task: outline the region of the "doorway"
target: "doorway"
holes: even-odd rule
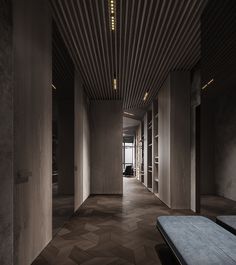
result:
[[[74,212],[74,66],[64,43],[57,28],[55,23],[53,21],[53,32],[52,55],[52,104],[53,108],[52,123],[53,131],[52,138],[52,162],[53,160],[52,169],[53,174],[52,177],[52,210],[53,214],[52,218],[53,234],[54,235],[61,229],[67,220],[71,217]]]
[[[132,176],[134,175],[135,161],[135,143],[133,135],[128,137],[123,137],[122,150],[122,165],[123,175],[126,176]]]

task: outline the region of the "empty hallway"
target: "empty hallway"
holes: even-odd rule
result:
[[[140,265],[236,265],[236,46],[236,0],[21,0],[0,0],[0,214],[0,265],[123,265],[127,264]]]

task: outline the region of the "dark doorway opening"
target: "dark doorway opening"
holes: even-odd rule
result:
[[[130,177],[134,175],[135,157],[135,144],[134,137],[132,136],[125,136],[127,137],[123,137],[122,150],[122,164],[123,174],[124,176],[128,176]]]
[[[74,212],[74,66],[69,54],[59,32],[59,31],[54,22],[53,23],[53,32],[52,55],[52,70],[53,74],[52,79],[53,101],[53,115],[52,119],[53,125],[53,166],[52,186],[53,196],[53,203],[52,207],[53,213],[53,235],[55,235],[65,223],[70,218]]]

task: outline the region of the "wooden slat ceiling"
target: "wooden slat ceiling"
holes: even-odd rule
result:
[[[111,31],[108,0],[51,0],[54,18],[76,67],[81,73],[87,94],[92,99],[123,99],[123,105],[124,109],[142,108],[146,106],[157,96],[157,92],[170,70],[189,70],[200,60],[200,17],[207,0],[116,0],[116,16],[115,31]],[[113,80],[115,76],[117,80],[117,90],[113,90]],[[146,101],[142,100],[146,91],[150,91]]]
[[[52,78],[53,84],[57,87],[62,86],[66,83],[70,83],[74,81],[74,64],[63,40],[61,36],[57,26],[53,20],[52,31]]]

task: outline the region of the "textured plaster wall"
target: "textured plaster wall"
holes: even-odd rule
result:
[[[14,28],[13,33],[14,55],[14,168],[15,183],[14,204],[14,247],[15,265],[30,265],[52,238],[52,90],[51,85],[52,81],[51,28],[51,15],[47,0],[36,1],[26,0],[17,0],[13,2],[13,16]]]
[[[0,265],[13,265],[13,94],[12,71],[12,24],[11,5],[11,1],[7,0],[0,0],[0,122],[0,184],[0,239],[1,237],[0,246]]]
[[[90,107],[90,117],[91,139],[91,194],[122,194],[123,192],[122,160],[122,101],[114,100],[92,100]]]
[[[215,169],[216,191],[218,195],[234,200],[236,200],[236,103],[236,85],[226,88],[224,92],[218,100],[215,109],[215,150],[214,161]]]

